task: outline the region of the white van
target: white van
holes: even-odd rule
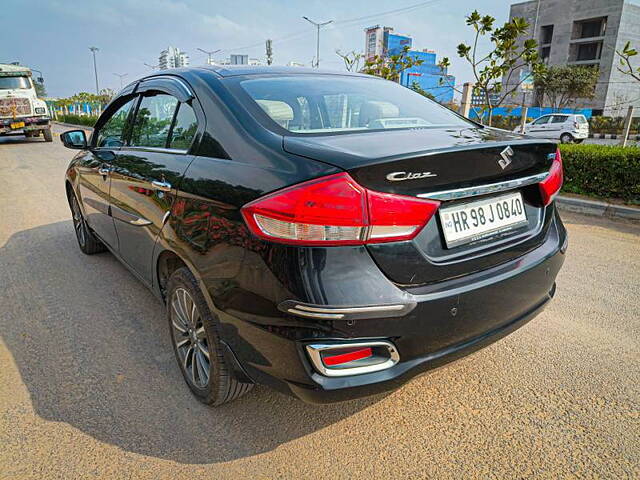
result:
[[[540,117],[524,125],[524,134],[534,137],[560,140],[561,143],[580,143],[589,136],[589,125],[584,115],[578,114],[548,114]],[[521,133],[521,126],[514,128],[514,132]]]

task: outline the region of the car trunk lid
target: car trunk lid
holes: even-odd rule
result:
[[[284,147],[288,152],[318,160],[345,169],[358,183],[371,190],[427,198],[436,198],[442,201],[441,208],[490,197],[492,193],[482,192],[480,196],[461,198],[437,195],[452,190],[469,189],[532,177],[548,172],[556,147],[552,142],[527,138],[501,130],[480,127],[466,129],[440,128],[342,134],[326,136],[288,136],[284,138]],[[543,241],[549,218],[541,204],[537,185],[521,186],[514,182],[509,191],[521,191],[528,222],[516,229],[451,247],[445,241],[439,216],[435,215],[419,235],[411,241],[372,245],[368,248],[386,275],[399,284],[408,285],[425,284],[477,271],[511,259],[537,246]]]

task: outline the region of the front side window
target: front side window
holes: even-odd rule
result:
[[[300,75],[284,77],[270,77],[240,81],[239,95],[247,97],[250,104],[257,104],[272,122],[264,122],[266,127],[273,127],[274,123],[294,134],[326,134],[359,131],[409,128],[450,127],[466,128],[474,125],[438,104],[409,89],[396,83],[373,78],[330,75]]]
[[[132,98],[116,110],[113,114],[102,126],[98,131],[96,143],[97,147],[104,147],[117,148],[123,146],[123,136],[127,122],[128,117],[132,107],[135,103],[135,98]]]
[[[9,76],[7,77],[0,77],[0,90],[11,89],[31,89],[31,83],[30,79],[26,76]]]
[[[547,116],[544,116],[539,118],[532,123],[534,125],[541,125],[545,124],[549,121],[551,117]]]
[[[165,148],[167,145],[171,126],[178,103],[177,99],[170,95],[162,93],[145,95],[140,102],[133,125],[130,145],[135,146]]]
[[[188,150],[196,133],[197,127],[197,121],[195,113],[192,107],[186,103],[180,103],[172,131],[171,140],[169,146],[170,148],[182,150]]]

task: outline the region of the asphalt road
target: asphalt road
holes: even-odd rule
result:
[[[570,235],[570,247],[554,301],[539,317],[507,338],[471,356],[422,376],[390,395],[330,406],[312,406],[259,386],[243,399],[218,409],[207,408],[190,396],[173,358],[162,306],[111,254],[84,256],[77,247],[63,189],[63,172],[73,152],[63,149],[56,135],[53,144],[17,138],[0,138],[0,479],[41,479],[142,478],[148,479],[303,478],[640,478],[640,227],[632,224],[564,214]]]

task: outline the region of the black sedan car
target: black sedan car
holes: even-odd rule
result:
[[[562,185],[562,163],[556,144],[477,125],[411,90],[391,82],[364,75],[271,67],[207,68],[176,69],[147,77],[128,85],[103,112],[89,140],[79,129],[61,135],[65,146],[78,150],[66,173],[66,188],[80,250],[89,255],[108,249],[165,303],[170,333],[178,364],[190,389],[204,403],[218,405],[237,398],[258,382],[314,403],[341,401],[393,389],[420,373],[470,353],[510,333],[537,315],[555,294],[555,281],[567,247],[567,235],[552,200]]]

